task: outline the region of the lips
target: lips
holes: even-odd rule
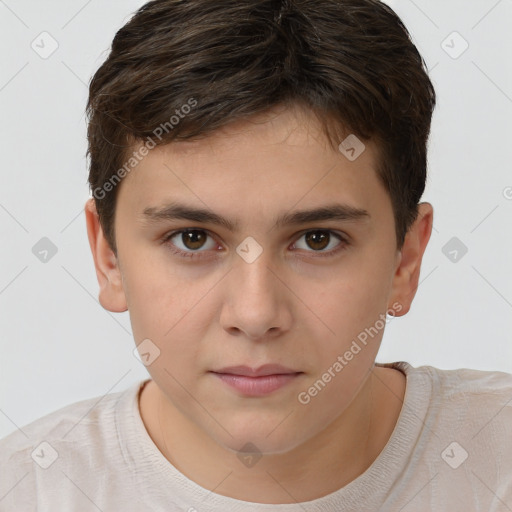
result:
[[[284,387],[304,373],[276,364],[267,364],[257,368],[253,368],[248,366],[233,366],[227,367],[211,372],[222,382],[242,395],[246,396],[259,397],[267,395]]]
[[[214,373],[245,376],[248,377],[259,377],[271,375],[282,375],[302,373],[278,364],[266,364],[256,368],[252,368],[248,366],[232,366],[223,368],[219,370],[215,370]]]

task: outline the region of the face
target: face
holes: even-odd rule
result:
[[[403,314],[409,306],[398,291],[397,272],[402,257],[396,246],[394,221],[390,197],[376,175],[377,153],[371,142],[354,162],[329,148],[312,116],[293,110],[284,110],[247,122],[239,122],[200,141],[175,143],[153,149],[120,184],[115,221],[118,266],[123,284],[119,291],[129,310],[136,345],[148,339],[158,357],[146,368],[173,408],[223,446],[236,451],[250,441],[263,452],[283,453],[313,437],[338,418],[358,393],[373,366],[383,332],[384,315],[392,308]],[[258,380],[221,375],[223,368],[242,365],[255,369],[268,364],[281,365],[293,374]],[[206,210],[211,216],[195,214],[191,210]]]

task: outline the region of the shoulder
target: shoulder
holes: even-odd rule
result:
[[[478,443],[501,452],[509,453],[512,469],[512,374],[498,371],[489,371],[469,369],[441,370],[437,369],[434,373],[434,379],[437,384],[434,388],[438,395],[439,408],[447,412],[452,410],[449,415],[459,426],[461,432],[466,432],[472,443]]]
[[[442,460],[451,468],[457,469],[459,464],[465,464],[468,475],[481,475],[493,483],[495,489],[501,488],[504,495],[512,497],[512,374],[498,371],[487,371],[463,368],[447,370],[426,366],[420,366],[416,368],[409,368],[412,379],[416,376],[425,388],[430,387],[430,397],[427,414],[423,419],[424,428],[423,432],[435,460]]]
[[[83,432],[84,425],[92,431],[109,422],[115,408],[115,404],[125,391],[95,397],[69,404],[38,419],[22,427],[0,440],[0,453],[4,460],[7,453],[29,450],[35,448],[40,440],[53,441],[71,440],[76,437],[77,432]]]
[[[447,370],[426,366],[414,369],[430,374],[432,381],[434,394],[447,403],[478,404],[482,406],[481,412],[497,406],[512,407],[512,374],[498,371],[487,371],[463,368]]]
[[[463,368],[446,370],[429,366],[423,366],[413,367],[407,363],[401,363],[405,369],[409,380],[414,381],[430,391],[431,413],[458,419],[459,423],[463,419],[472,423],[486,422],[494,420],[511,424],[512,416],[512,374],[499,371],[489,371]]]
[[[413,380],[421,385],[431,387],[433,397],[451,401],[481,400],[485,397],[486,403],[500,402],[507,397],[512,407],[512,374],[499,371],[488,371],[464,368],[452,369],[443,369],[427,365],[415,367],[406,362],[401,361],[384,365],[390,366],[404,372],[409,380]]]
[[[132,401],[140,384],[137,384],[119,392],[98,396],[67,405],[22,427],[0,440],[0,497],[9,493],[12,500],[15,493],[18,499],[35,494],[35,488],[41,477],[41,471],[51,467],[60,470],[69,467],[81,467],[85,470],[94,467],[105,455],[103,451],[117,443],[116,420],[119,401],[124,399],[127,405]],[[50,474],[44,470],[45,477]]]

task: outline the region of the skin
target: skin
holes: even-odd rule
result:
[[[397,370],[373,366],[384,331],[380,330],[307,405],[297,401],[299,393],[309,389],[349,348],[355,338],[390,308],[399,304],[398,317],[408,312],[417,288],[421,262],[432,229],[433,209],[429,203],[420,204],[418,218],[407,234],[403,248],[398,251],[391,200],[375,172],[378,154],[373,142],[365,142],[366,150],[353,162],[328,146],[314,117],[305,110],[281,108],[253,119],[236,122],[202,140],[174,143],[153,149],[119,185],[115,225],[118,254],[113,253],[103,235],[92,198],[86,204],[87,229],[100,287],[99,299],[103,307],[112,312],[129,310],[136,345],[148,338],[160,349],[160,356],[147,368],[152,378],[140,394],[140,413],[150,437],[168,460],[190,479],[216,493],[247,501],[278,504],[312,500],[335,491],[361,475],[374,461],[387,443],[400,413],[406,386],[405,376]],[[259,366],[266,363],[279,363],[303,373],[281,389],[262,397],[244,397],[210,372],[231,365]],[[165,220],[151,225],[142,216],[146,207],[161,207],[172,200],[211,210],[240,225],[235,233],[220,225],[184,220]],[[370,217],[357,220],[327,220],[275,228],[274,219],[282,213],[322,206],[338,202],[366,210]],[[235,250],[250,235],[264,250],[256,260],[248,264]],[[188,244],[179,235],[164,243],[163,236],[187,227],[202,230],[204,243]],[[249,441],[264,455],[251,467],[246,467],[236,454]],[[328,243],[314,245],[306,233],[331,230]],[[172,242],[177,249],[202,254],[202,259],[183,258],[171,252]],[[340,242],[335,233],[344,234],[349,243]]]

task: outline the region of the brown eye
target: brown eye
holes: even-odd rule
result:
[[[192,256],[196,253],[202,253],[215,248],[216,244],[215,240],[205,230],[195,229],[185,229],[168,235],[164,240],[166,243],[175,248],[176,252],[190,256]],[[210,239],[210,244],[208,247],[208,239]]]
[[[190,231],[185,231],[181,233],[181,240],[187,249],[196,250],[201,248],[208,236],[204,232],[197,230],[192,230]]]
[[[294,245],[294,248],[302,249],[307,252],[314,253],[316,252],[327,255],[331,255],[344,248],[347,244],[346,240],[340,235],[329,230],[322,230],[318,229],[316,230],[311,230],[304,233]],[[298,242],[303,239],[306,243]],[[338,244],[334,243],[337,238]]]
[[[330,240],[330,233],[323,231],[313,231],[309,232],[305,235],[308,246],[316,250],[321,250],[325,249],[328,245]]]

